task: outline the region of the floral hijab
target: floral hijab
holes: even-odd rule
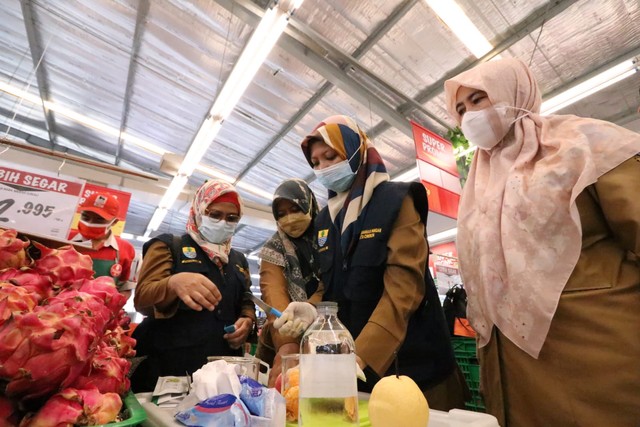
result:
[[[228,256],[231,249],[231,239],[219,244],[208,242],[200,233],[198,228],[201,224],[201,219],[208,206],[218,198],[224,194],[229,193],[235,193],[240,206],[239,215],[242,215],[243,202],[240,196],[236,191],[234,186],[222,180],[216,179],[211,179],[201,186],[196,192],[189,214],[186,231],[203,250],[214,263],[218,264],[217,259],[223,264],[228,264]]]
[[[492,104],[505,103],[515,108],[511,114],[518,119],[510,132],[495,148],[476,152],[463,193],[459,209],[457,242],[462,275],[469,298],[468,313],[472,325],[479,335],[479,346],[487,345],[494,325],[517,346],[536,359],[546,338],[562,292],[578,261],[582,244],[582,231],[576,203],[577,196],[600,177],[640,151],[640,135],[608,122],[566,115],[540,116],[541,95],[533,74],[524,63],[516,59],[505,59],[485,63],[444,82],[448,111],[460,124],[461,120],[455,109],[457,92],[462,86],[485,91]]]
[[[300,179],[290,179],[285,181],[276,189],[272,206],[273,215],[277,220],[277,202],[284,199],[296,204],[303,213],[311,216],[312,222],[303,235],[297,238],[289,237],[278,225],[278,230],[263,247],[259,257],[264,261],[283,267],[288,286],[288,291],[291,301],[306,301],[309,297],[306,286],[315,275],[315,269],[313,254],[313,222],[318,212],[318,205],[313,193],[306,183]]]
[[[302,150],[311,167],[310,148],[314,140],[321,140],[335,150],[343,160],[351,159],[349,163],[356,176],[351,188],[346,192],[338,194],[330,190],[328,194],[328,206],[331,218],[337,228],[341,233],[341,244],[342,252],[345,257],[349,254],[358,238],[361,227],[358,219],[364,213],[376,186],[389,179],[383,160],[363,130],[359,128],[354,120],[346,116],[337,115],[329,117],[318,124],[314,130],[301,143]]]

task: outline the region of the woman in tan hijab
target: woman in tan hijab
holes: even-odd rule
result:
[[[540,116],[541,95],[531,71],[519,60],[509,59],[485,63],[444,83],[448,110],[461,126],[468,139],[478,147],[460,204],[457,241],[463,279],[469,296],[468,315],[477,332],[482,386],[488,412],[498,417],[501,426],[637,426],[640,421],[640,214],[640,135],[607,122],[571,116]]]

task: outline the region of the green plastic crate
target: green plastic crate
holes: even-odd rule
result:
[[[122,421],[114,423],[105,424],[104,427],[119,427],[138,426],[147,419],[147,414],[131,390],[123,400],[124,414],[127,418]]]
[[[471,393],[471,399],[465,403],[466,409],[478,412],[485,412],[485,407],[484,402],[480,393],[480,372],[476,349],[476,341],[474,338],[458,337],[453,337],[451,340],[456,360],[464,376]]]
[[[456,358],[461,358],[476,359],[476,342],[474,338],[460,337],[452,337],[451,339],[452,345]]]
[[[486,410],[485,406],[482,400],[483,399],[477,400],[473,399],[470,401],[465,402],[465,405],[466,409],[471,411],[478,412],[485,412]]]

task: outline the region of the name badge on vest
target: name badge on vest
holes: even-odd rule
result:
[[[194,247],[183,247],[182,249],[183,255],[187,258],[191,259],[195,259],[197,255],[196,250]]]
[[[319,246],[321,247],[325,245],[327,241],[328,237],[328,229],[323,229],[325,230],[319,230],[318,232],[318,236],[317,241]]]

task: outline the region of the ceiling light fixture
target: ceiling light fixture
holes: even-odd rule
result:
[[[231,113],[280,37],[287,25],[291,16],[304,0],[279,1],[267,11],[254,31],[219,93],[205,120],[196,134],[175,177],[162,200],[159,207],[154,213],[145,233],[145,237],[158,228],[167,212],[180,193],[187,181],[187,177],[191,175],[214,140],[221,128],[224,121]],[[251,188],[254,193],[264,191],[248,184],[237,183],[239,188]],[[173,189],[172,198],[167,195]],[[233,178],[227,180],[233,183]]]
[[[442,243],[446,243],[452,241],[454,241],[457,235],[457,227],[442,232],[436,233],[428,237],[428,241],[430,245],[436,245]]]
[[[176,175],[172,180],[170,184],[162,198],[158,206],[160,208],[169,209],[171,207],[182,191],[188,180],[188,177],[183,175]]]
[[[222,118],[216,117],[208,116],[203,123],[197,133],[178,170],[178,176],[181,175],[190,176],[202,158],[219,131],[222,125]]]
[[[633,57],[611,67],[582,82],[578,83],[556,95],[553,96],[542,103],[541,110],[542,115],[550,114],[568,106],[582,99],[632,75],[638,71],[638,65]]]
[[[450,30],[473,54],[476,58],[480,58],[493,49],[493,47],[454,0],[425,0],[428,5],[438,16]]]
[[[126,240],[132,240],[130,241],[137,240],[135,241],[145,242],[151,239],[148,237],[136,235],[130,233],[122,232],[119,237]]]
[[[144,237],[150,237],[150,233],[158,229],[167,213],[167,209],[158,207],[155,211],[150,221],[144,234]]]

